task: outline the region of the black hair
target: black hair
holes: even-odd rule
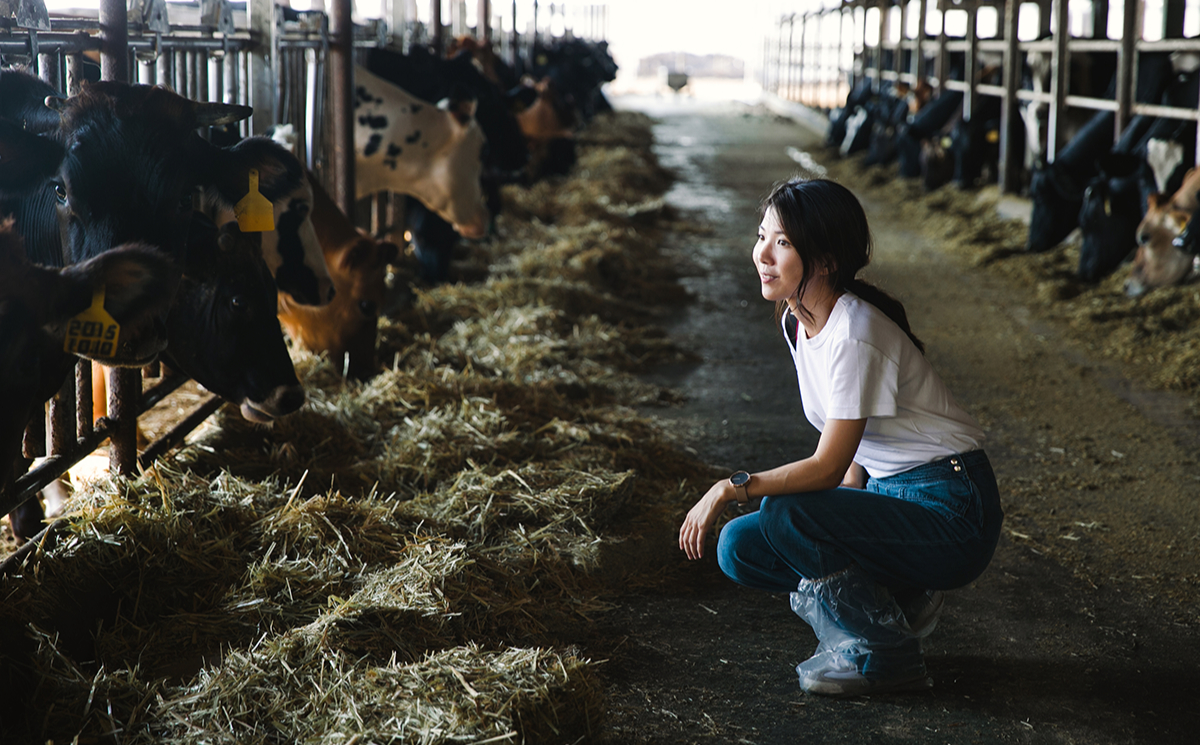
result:
[[[807,286],[819,269],[827,269],[831,287],[836,292],[848,291],[876,307],[900,327],[923,355],[925,346],[912,331],[902,302],[855,275],[869,263],[873,249],[873,242],[865,213],[859,201],[847,188],[827,179],[810,179],[796,178],[775,185],[762,204],[763,213],[772,210],[789,242],[802,260],[804,275],[797,290],[798,297],[802,297]],[[784,300],[777,303],[776,315],[778,321],[787,306]],[[806,313],[801,305],[799,313]]]

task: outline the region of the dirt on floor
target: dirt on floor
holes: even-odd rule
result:
[[[996,217],[994,191],[958,192],[953,186],[928,196],[884,167],[871,169],[822,149],[820,134],[759,108],[646,98],[621,102],[656,115],[657,155],[680,179],[666,198],[684,217],[670,242],[692,299],[660,319],[677,342],[700,355],[701,363],[659,370],[651,380],[679,389],[687,403],[657,414],[687,446],[725,470],[765,468],[809,454],[816,441],[801,412],[790,362],[759,293],[749,257],[758,220],[757,203],[773,182],[800,172],[802,162],[849,186],[863,201],[875,236],[876,256],[866,276],[902,299],[936,369],[989,433],[987,448],[1000,482],[1006,525],[990,570],[975,583],[951,594],[941,623],[927,644],[927,663],[936,685],[928,692],[839,701],[804,695],[793,668],[813,651],[816,638],[789,609],[786,597],[738,588],[722,576],[711,555],[691,564],[681,557],[671,527],[642,548],[669,579],[651,591],[630,592],[596,629],[589,651],[606,659],[611,706],[604,742],[707,742],[1194,743],[1200,682],[1200,473],[1196,469],[1195,375],[1192,312],[1197,285],[1158,291],[1137,302],[1120,295],[1120,277],[1087,288],[1069,276],[1078,250],[1067,245],[1040,257],[1023,254],[1024,226]]]

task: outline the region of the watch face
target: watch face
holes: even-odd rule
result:
[[[750,474],[744,471],[739,471],[729,477],[730,482],[735,486],[741,486],[746,484],[750,479]]]

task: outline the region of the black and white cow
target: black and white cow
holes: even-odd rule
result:
[[[490,219],[481,188],[483,165],[481,155],[486,138],[474,117],[475,101],[454,102],[447,100],[438,105],[417,98],[359,65],[356,69],[355,140],[357,194],[361,197],[387,190],[414,196],[452,225],[460,235],[478,239],[485,235]]]

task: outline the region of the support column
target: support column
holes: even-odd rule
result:
[[[354,88],[353,49],[352,0],[333,0],[330,22],[329,72],[330,76],[330,131],[332,139],[332,162],[334,199],[346,215],[353,216],[356,196],[353,115]]]
[[[129,82],[128,37],[128,14],[125,0],[101,0],[99,11],[99,21],[101,41],[101,76],[103,80],[123,82]]]
[[[1052,99],[1049,112],[1047,143],[1047,163],[1053,163],[1065,132],[1066,116],[1065,100],[1068,88],[1069,56],[1068,42],[1070,37],[1068,9],[1068,0],[1053,0],[1054,29],[1050,91]]]
[[[1129,123],[1135,91],[1136,69],[1136,43],[1141,36],[1143,0],[1125,0],[1122,18],[1122,35],[1118,57],[1116,84],[1116,99],[1117,107],[1114,137],[1119,139],[1123,130]]]
[[[1006,3],[1003,24],[1006,42],[1003,66],[1003,84],[1005,89],[1002,104],[1000,125],[999,184],[1001,191],[1005,193],[1015,193],[1020,189],[1019,176],[1022,165],[1022,153],[1020,149],[1013,146],[1012,130],[1017,121],[1018,102],[1017,91],[1020,85],[1019,44],[1018,34],[1019,0],[1011,0]]]

